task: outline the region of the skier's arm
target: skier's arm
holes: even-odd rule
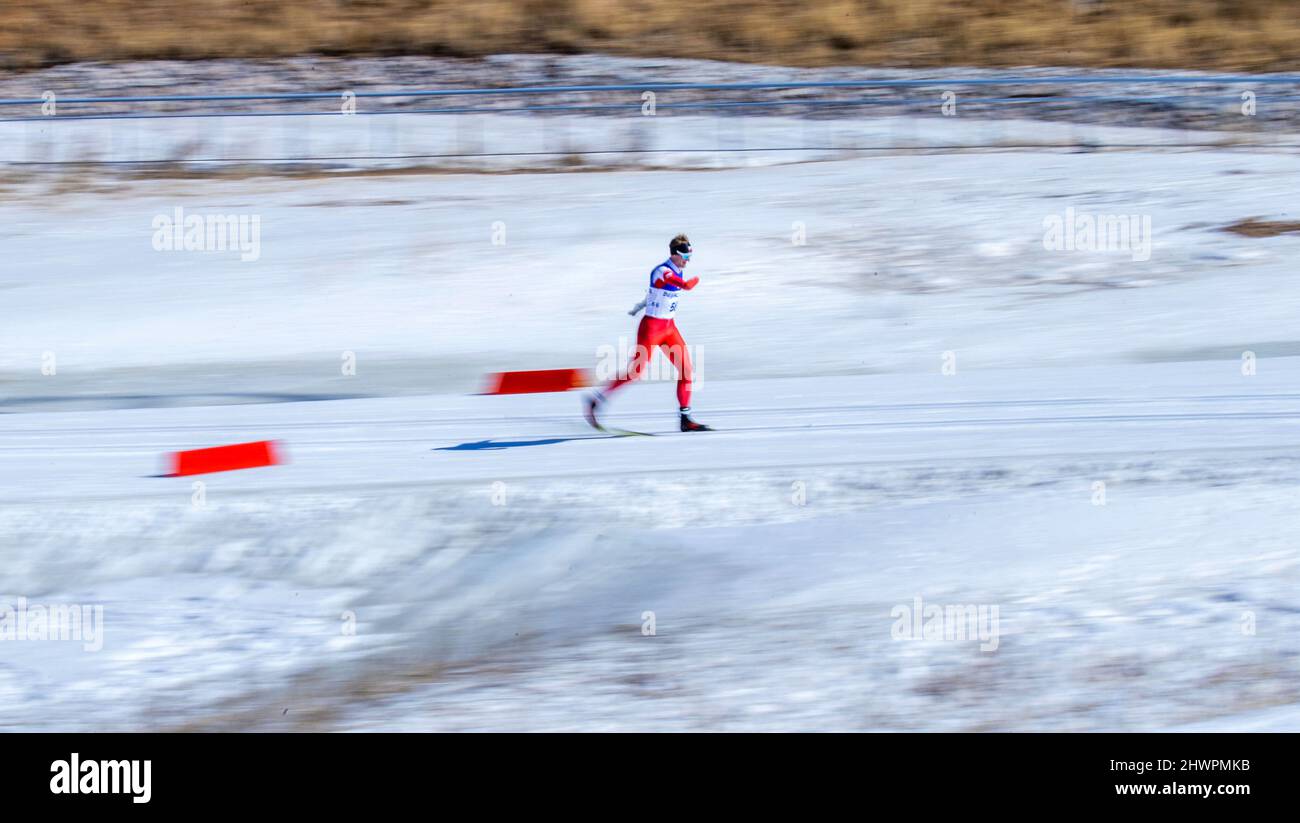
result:
[[[678,288],[689,290],[693,289],[699,282],[699,277],[693,277],[688,280],[684,280],[674,273],[670,272],[666,272],[660,279],[663,283],[674,286]]]
[[[629,316],[634,316],[640,312],[646,305],[646,300],[642,299],[633,309],[628,312]]]

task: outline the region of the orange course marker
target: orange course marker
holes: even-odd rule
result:
[[[591,385],[590,375],[586,369],[553,369],[532,371],[502,372],[489,375],[488,386],[484,394],[509,394],[555,392],[560,392]]]
[[[229,471],[275,465],[281,462],[275,441],[259,441],[255,442],[176,452],[171,454],[173,471],[171,476],[184,476]]]

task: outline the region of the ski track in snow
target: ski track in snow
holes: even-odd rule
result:
[[[1248,379],[1233,365],[1206,362],[1078,369],[718,382],[707,389],[715,433],[626,439],[594,436],[576,418],[577,395],[443,396],[229,407],[10,415],[0,423],[0,452],[6,459],[0,529],[10,547],[3,593],[43,602],[104,603],[106,640],[103,652],[48,656],[42,644],[21,644],[0,670],[0,691],[25,710],[7,728],[85,728],[1090,729],[1176,726],[1295,701],[1300,610],[1295,606],[1297,517],[1289,501],[1300,470],[1294,386],[1300,359],[1281,359]],[[270,469],[206,476],[206,508],[192,506],[193,478],[151,477],[163,450],[272,435],[285,437],[292,462]],[[919,596],[939,604],[998,604],[1001,613],[1000,648],[982,653],[974,643],[893,640],[891,610]],[[611,422],[655,426],[669,384],[632,386],[611,410]],[[644,612],[656,613],[657,635],[641,635]],[[343,612],[356,614],[356,636],[341,632]],[[1105,506],[1093,505],[1097,480],[1107,483]],[[1253,636],[1241,631],[1247,611],[1259,627]]]

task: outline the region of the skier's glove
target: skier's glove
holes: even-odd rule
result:
[[[643,299],[631,310],[627,313],[631,316],[635,316],[646,306],[646,301]]]

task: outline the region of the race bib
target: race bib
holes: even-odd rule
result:
[[[680,290],[671,291],[651,287],[647,293],[645,312],[647,316],[662,319],[671,319],[675,317],[679,298],[684,293]]]

